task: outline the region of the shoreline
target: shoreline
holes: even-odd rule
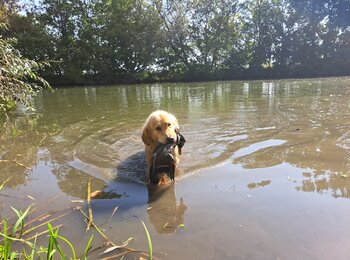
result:
[[[254,78],[246,77],[227,79],[221,78],[223,79],[214,79],[192,80],[177,80],[171,81],[173,80],[155,81],[157,80],[151,81],[145,81],[141,82],[137,81],[133,82],[118,81],[114,81],[89,83],[90,82],[82,83],[74,83],[74,82],[62,84],[57,84],[51,83],[53,88],[62,89],[60,88],[81,87],[99,87],[117,85],[123,86],[134,85],[160,84],[186,84],[184,83],[191,84],[201,83],[222,82],[227,82],[234,81],[232,82],[242,81],[246,81],[253,82],[267,80],[271,81],[288,80],[308,80],[330,78],[345,78],[350,77],[350,73],[349,75],[333,75],[335,76],[328,75],[316,76],[318,75],[312,76],[313,75],[307,76],[275,77],[260,77]]]

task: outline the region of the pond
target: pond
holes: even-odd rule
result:
[[[0,193],[0,218],[16,216],[9,206],[24,210],[32,203],[35,208],[31,218],[38,218],[48,212],[59,217],[52,225],[64,224],[59,230],[81,250],[93,232],[95,247],[106,241],[92,228],[88,232],[80,208],[85,209],[89,181],[92,191],[103,190],[103,196],[92,199],[91,206],[94,222],[117,245],[133,236],[130,247],[147,252],[148,246],[142,220],[146,225],[152,238],[154,255],[161,259],[347,259],[350,254],[350,114],[350,78],[324,78],[318,79],[264,81],[241,81],[113,86],[59,88],[54,93],[42,92],[35,100],[36,112],[14,114],[6,121],[2,121],[0,132],[0,183],[8,180]],[[149,113],[158,109],[164,109],[176,115],[181,126],[181,131],[187,140],[184,148],[176,183],[168,188],[149,191],[144,183],[145,163],[141,133],[142,126]],[[102,257],[99,252],[92,255],[93,259]],[[132,253],[124,259],[133,259]]]

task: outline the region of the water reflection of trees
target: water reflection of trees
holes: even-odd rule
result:
[[[0,164],[0,184],[7,180],[6,186],[13,188],[19,185],[25,184],[26,180],[30,173],[29,169],[36,165],[37,159],[37,153],[41,142],[44,137],[36,131],[38,121],[38,117],[34,116],[17,116],[2,120],[0,130],[0,160],[4,160]]]
[[[234,159],[234,163],[240,164],[246,168],[262,168],[287,163],[299,168],[308,169],[312,173],[310,177],[304,176],[304,180],[296,189],[302,191],[312,191],[322,193],[329,191],[335,197],[349,197],[350,183],[346,176],[349,172],[349,156],[348,133],[350,114],[348,105],[349,89],[344,87],[348,81],[344,79],[336,82],[318,81],[310,82],[306,88],[302,80],[291,84],[281,82],[272,86],[262,87],[263,92],[261,97],[266,96],[267,101],[272,94],[273,98],[266,108],[256,106],[255,113],[271,121],[264,126],[273,126],[276,128],[264,131],[254,129],[262,120],[250,121],[248,117],[242,115],[251,125],[251,131],[247,131],[248,137],[245,141],[245,147],[265,139],[280,139],[288,142],[284,145],[268,148]],[[254,103],[250,103],[250,107],[254,107]],[[251,91],[246,90],[249,96]]]
[[[87,199],[88,185],[89,180],[91,184],[91,191],[99,190],[103,190],[106,185],[105,181],[94,177],[84,172],[80,171],[68,166],[62,166],[57,169],[53,169],[52,172],[58,179],[58,185],[61,191],[70,196],[71,196],[83,199]]]
[[[264,187],[271,184],[271,180],[262,180],[264,181],[257,182],[253,182],[248,184],[247,187],[250,189],[254,189]]]
[[[326,193],[330,193],[333,197],[338,198],[350,198],[350,175],[344,174],[337,174],[329,172],[325,172],[321,174],[314,174],[306,175],[306,177],[304,173],[304,178],[300,184],[295,189],[299,191],[309,192]]]
[[[348,83],[344,78],[336,81],[322,80],[308,80],[261,82],[217,82],[184,84],[162,84],[135,86],[75,88],[61,89],[52,94],[44,92],[37,99],[38,110],[33,117],[16,117],[11,120],[18,120],[16,127],[21,130],[19,135],[9,127],[3,127],[0,134],[1,159],[17,160],[31,168],[40,160],[53,162],[61,167],[60,171],[55,170],[51,171],[61,183],[72,181],[72,187],[67,183],[61,185],[64,192],[76,195],[86,189],[86,181],[90,175],[85,170],[67,167],[77,156],[77,144],[82,140],[89,142],[84,149],[78,151],[79,158],[95,166],[112,166],[120,162],[116,156],[111,156],[104,160],[105,155],[119,150],[128,153],[124,143],[117,140],[130,140],[125,137],[132,132],[136,137],[145,119],[151,111],[160,108],[175,112],[183,127],[188,141],[185,147],[184,159],[181,165],[185,171],[189,171],[226,160],[239,149],[265,140],[274,139],[286,140],[286,144],[261,150],[233,160],[246,168],[257,168],[273,166],[286,162],[299,168],[312,169],[313,175],[322,174],[326,178],[318,179],[305,177],[305,183],[300,186],[300,190],[323,191],[327,189],[334,190],[334,196],[347,196],[350,187],[348,179],[339,175],[348,173],[349,164],[346,132],[349,126],[350,114],[348,105],[349,89],[345,87]],[[14,186],[24,184],[29,172],[15,164],[9,163],[1,163],[1,180],[14,176],[10,185]],[[129,155],[135,154],[139,151],[135,141]],[[91,158],[91,154],[105,151],[100,157]],[[39,152],[45,150],[45,159]],[[74,190],[74,183],[81,187],[75,187],[79,192]],[[98,147],[93,146],[101,143],[105,145]],[[64,169],[67,173],[61,174]]]
[[[64,154],[64,147],[57,147],[48,140],[55,138],[60,131],[59,126],[55,124],[47,125],[43,125],[39,116],[21,115],[4,120],[3,125],[0,130],[0,161],[0,184],[7,180],[6,187],[15,188],[25,184],[30,181],[37,172],[43,169],[37,166],[40,160],[51,165],[51,173],[57,177],[58,185],[63,192],[71,196],[86,198],[87,183],[89,179],[93,180],[93,188],[100,189],[104,187],[105,182],[88,174],[72,168],[68,164],[72,158]]]

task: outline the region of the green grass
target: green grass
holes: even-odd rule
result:
[[[53,227],[51,223],[61,219],[72,211],[65,209],[63,213],[59,211],[55,213],[60,216],[54,216],[51,214],[46,214],[31,219],[30,221],[26,222],[26,218],[36,209],[31,205],[24,211],[11,207],[16,217],[10,221],[6,217],[0,223],[0,260],[8,260],[23,259],[28,260],[41,259],[52,260],[56,258],[65,260],[76,259],[87,259],[91,253],[99,250],[103,250],[108,247],[102,254],[109,254],[113,251],[117,250],[116,255],[107,257],[106,259],[118,259],[128,254],[137,254],[144,257],[147,257],[152,260],[153,256],[153,251],[151,238],[144,222],[142,223],[147,236],[149,251],[148,253],[131,248],[127,245],[134,239],[132,237],[125,241],[120,245],[113,243],[92,220],[92,211],[89,217],[84,211],[80,209],[83,217],[105,241],[103,244],[93,248],[92,243],[94,236],[91,235],[82,253],[79,256],[75,247],[71,241],[59,234],[59,228],[64,224],[60,224]],[[38,237],[47,234],[46,246],[36,244]],[[0,185],[0,193],[4,186],[9,179]],[[38,233],[38,230],[46,226],[45,230]],[[40,221],[44,215],[45,222]]]
[[[150,235],[146,226],[144,222],[142,221],[143,226],[146,233],[147,238],[148,242],[149,252],[149,260],[152,260],[153,256],[153,250],[152,241]]]
[[[82,256],[78,257],[74,246],[68,239],[60,235],[59,234],[59,228],[53,228],[49,222],[47,225],[47,230],[43,233],[48,233],[48,246],[46,247],[36,245],[37,239],[37,235],[31,239],[25,240],[22,236],[25,232],[25,226],[24,221],[30,211],[32,206],[30,206],[24,211],[18,210],[12,207],[11,207],[17,216],[17,220],[13,225],[9,225],[9,221],[5,218],[2,222],[2,232],[0,232],[0,236],[2,240],[0,244],[0,259],[6,260],[19,259],[23,259],[30,260],[39,258],[42,259],[52,260],[56,254],[62,259],[66,260],[71,259],[87,259],[88,255],[92,248],[93,234],[90,238],[86,245]],[[19,243],[23,251],[16,251],[12,248],[14,243]],[[70,252],[65,252],[60,245],[64,242],[70,248]]]
[[[48,260],[59,259],[67,260],[76,259],[88,259],[90,253],[102,249],[106,246],[112,246],[101,254],[109,253],[115,250],[120,250],[115,256],[118,257],[122,257],[128,254],[138,254],[151,260],[153,259],[153,250],[151,238],[147,228],[143,221],[142,222],[147,237],[148,245],[148,252],[144,252],[127,247],[129,243],[134,238],[130,238],[121,245],[116,245],[98,228],[96,224],[92,223],[92,225],[101,237],[108,242],[94,248],[93,249],[92,242],[94,237],[92,234],[80,256],[78,255],[75,247],[72,242],[65,237],[59,234],[59,229],[60,225],[53,227],[50,222],[59,219],[57,218],[53,218],[46,224],[47,228],[42,233],[36,233],[28,238],[24,238],[44,225],[41,223],[36,223],[37,218],[31,221],[31,224],[35,226],[28,228],[29,222],[25,224],[25,220],[31,212],[33,204],[23,211],[11,207],[16,216],[16,220],[9,221],[5,218],[0,223],[0,253],[0,259],[5,260],[26,259],[24,260],[44,259]],[[37,239],[42,234],[47,234],[46,246],[38,246]],[[83,217],[87,217],[85,213],[83,213]],[[16,243],[16,249],[12,246]],[[110,260],[113,256],[106,258]],[[64,216],[65,214],[60,215]]]
[[[18,218],[16,222],[12,226],[12,227],[8,225],[8,220],[5,218],[2,223],[3,223],[3,232],[0,232],[0,236],[3,236],[2,244],[0,244],[0,253],[1,259],[19,259],[22,254],[26,254],[26,252],[20,253],[12,250],[12,246],[14,242],[20,242],[30,247],[35,248],[36,239],[33,243],[29,241],[23,240],[21,237],[23,233],[24,227],[24,219],[28,214],[32,206],[30,206],[23,212],[20,210],[15,209],[11,207],[16,214]]]

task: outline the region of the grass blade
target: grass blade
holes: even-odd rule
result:
[[[13,211],[17,214],[18,218],[18,219],[12,229],[12,233],[11,236],[14,237],[20,225],[21,225],[21,234],[23,230],[24,220],[24,219],[28,214],[32,205],[30,205],[24,213],[20,212],[14,208],[12,207],[11,207]]]
[[[89,218],[86,230],[87,231],[89,230],[91,225],[93,221],[93,218],[91,204],[91,179],[89,179],[88,183],[87,200],[88,210]]]
[[[87,259],[87,256],[89,252],[92,248],[91,244],[93,239],[93,235],[92,235],[89,240],[85,248],[83,256],[84,259]]]
[[[35,252],[35,248],[37,240],[37,236],[34,241],[31,253],[30,257],[27,259],[34,259]]]
[[[3,259],[7,259],[8,258],[8,254],[9,248],[7,236],[7,220],[5,217],[3,226],[4,228],[4,233],[3,248],[2,253]]]
[[[126,241],[124,241],[122,245],[118,245],[107,248],[103,253],[104,254],[109,253],[117,249],[124,248],[126,248],[133,239],[133,237],[128,238]]]
[[[3,182],[0,186],[0,192],[4,187],[4,185],[13,177],[9,177],[8,179]]]
[[[77,259],[74,247],[69,241],[69,240],[64,237],[57,234],[56,238],[58,238],[62,240],[67,243],[70,247],[72,251],[73,257],[73,259]]]
[[[142,221],[143,226],[146,233],[147,238],[148,242],[149,252],[149,260],[152,260],[153,254],[153,250],[151,238],[147,228],[144,222]]]
[[[91,225],[95,228],[102,237],[108,241],[108,243],[112,244],[111,245],[115,246],[115,244],[100,230],[97,225],[95,225],[91,220]],[[89,217],[80,209],[80,211],[87,220],[90,221]]]
[[[52,227],[51,224],[48,224],[49,233],[50,237],[51,240],[52,238],[52,243],[56,248],[58,252],[61,257],[61,258],[66,260],[67,258],[64,254],[61,248],[57,239],[58,233],[58,229],[54,230],[56,231],[54,232]]]
[[[53,255],[55,252],[53,246],[53,239],[51,235],[49,237],[49,243],[47,249],[47,260],[51,260],[53,259]]]

